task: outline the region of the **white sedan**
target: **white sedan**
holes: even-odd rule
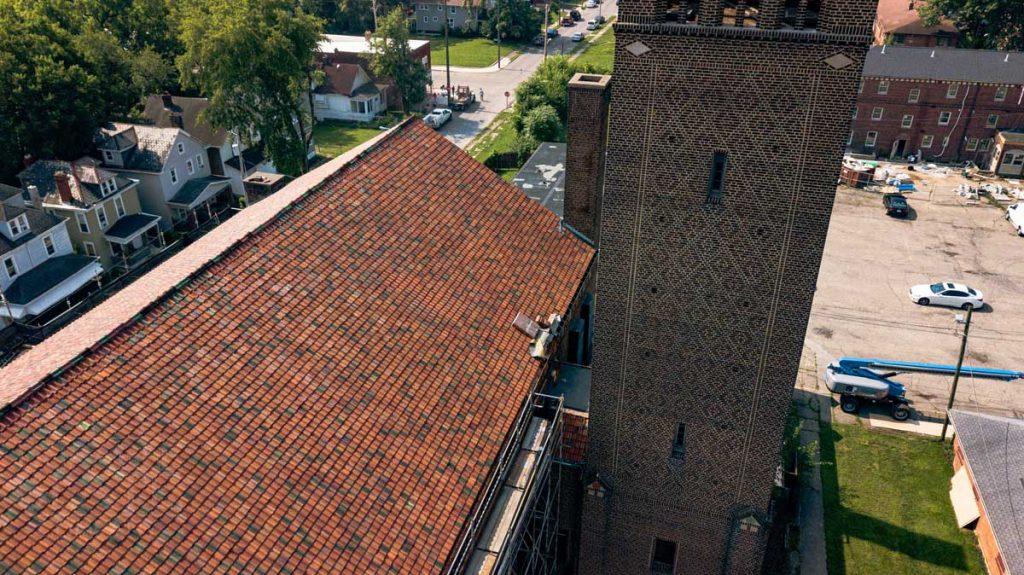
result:
[[[1024,203],[1018,203],[1007,207],[1006,218],[1013,226],[1019,236],[1024,236]]]
[[[983,293],[963,284],[950,282],[939,282],[941,283],[916,285],[910,288],[909,295],[911,300],[921,305],[939,305],[966,309],[970,308],[979,309],[984,306]]]
[[[438,129],[451,119],[452,111],[446,108],[438,108],[433,110],[423,118],[425,123],[435,129]]]

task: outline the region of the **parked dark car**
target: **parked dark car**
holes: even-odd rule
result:
[[[595,16],[594,20],[599,24],[597,25],[602,25],[606,22],[606,18],[602,15],[597,15],[599,16]]]
[[[582,20],[582,15],[580,11],[575,9],[572,9],[569,14],[572,19],[577,22]]]
[[[558,36],[558,32],[556,28],[550,26],[547,30],[547,34],[548,38],[555,38]]]
[[[545,42],[544,34],[540,34],[535,37],[534,37],[532,41],[533,45],[538,46],[543,46]]]
[[[883,204],[886,210],[887,215],[895,217],[905,217],[909,215],[909,206],[907,200],[902,194],[894,193],[888,193],[883,195]]]
[[[570,17],[566,16],[568,17],[564,17],[561,21],[561,25],[564,27],[570,27],[575,26],[576,21]]]

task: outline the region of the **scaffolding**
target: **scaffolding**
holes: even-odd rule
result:
[[[505,444],[491,479],[447,570],[448,575],[554,575],[557,571],[558,515],[561,486],[561,471],[555,460],[560,459],[563,409],[562,398],[534,392],[524,404],[509,441]]]

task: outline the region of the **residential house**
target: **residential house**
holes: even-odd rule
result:
[[[460,31],[468,22],[471,26],[477,23],[483,13],[485,3],[480,0],[472,0],[468,2],[464,0],[427,0],[415,2],[412,6],[412,17],[415,30],[419,33],[434,33],[443,32],[446,21],[450,30]],[[493,0],[486,1],[486,8],[493,7]]]
[[[871,47],[865,62],[861,85],[848,144],[853,152],[879,157],[900,158],[913,154],[930,161],[959,162],[969,160],[982,165],[988,157],[997,132],[1024,128],[1024,53],[946,48],[931,48],[900,46]]]
[[[259,133],[240,134],[238,130],[231,131],[213,126],[202,115],[210,106],[209,98],[174,96],[167,92],[148,96],[142,115],[147,121],[158,127],[183,129],[193,138],[205,147],[211,174],[230,178],[232,190],[237,196],[243,196],[243,179],[256,171],[276,171],[264,154]]]
[[[391,109],[401,110],[403,105],[399,90],[391,78],[378,78],[373,75],[369,59],[373,50],[369,34],[361,36],[335,35],[327,34],[319,44],[317,50],[317,60],[326,77],[325,84],[313,85],[314,95],[314,106],[317,110],[318,117],[333,117],[329,105],[330,94],[339,94],[340,98],[335,98],[335,103],[340,106],[343,102],[341,97],[352,97],[342,93],[360,89],[364,91],[356,99],[372,100],[370,84],[360,75],[365,73],[379,93],[378,100],[378,113]],[[425,67],[429,74],[431,64],[430,49],[430,42],[426,40],[410,39],[409,46],[411,56]],[[330,69],[338,64],[345,65],[357,65],[363,72],[358,72],[354,69]],[[360,105],[356,104],[354,111],[350,103],[349,112],[359,113]],[[369,102],[362,109],[362,114],[368,114]],[[318,87],[323,98],[316,99]]]
[[[960,33],[953,21],[943,18],[938,24],[931,26],[926,25],[917,10],[927,0],[879,0],[877,14],[873,29],[875,44],[880,45],[898,45],[928,47],[953,47],[957,45]]]
[[[160,227],[165,230],[173,226],[183,229],[192,229],[211,221],[218,222],[229,216],[233,196],[230,178],[212,174],[206,146],[179,127],[168,128],[136,124],[110,123],[99,131],[96,148],[102,156],[102,165],[105,169],[139,181],[139,198],[143,212],[160,216]]]
[[[336,62],[324,62],[320,67],[325,80],[313,88],[313,103],[316,120],[333,119],[356,121],[369,121],[386,109],[381,90],[372,78],[360,64]]]
[[[999,175],[1011,178],[1021,178],[1024,174],[1024,131],[1000,131],[996,135],[990,156],[982,166]]]
[[[974,530],[989,575],[1024,575],[1024,536],[1019,528],[1024,515],[1020,505],[1024,497],[1024,433],[1024,420],[977,413],[954,409],[948,413],[955,430],[953,468],[955,472],[950,483],[950,496],[958,526]]]
[[[0,370],[0,413],[18,420],[0,419],[5,465],[0,466],[0,501],[5,502],[0,554],[10,572],[126,570],[156,575],[223,571],[416,575],[501,572],[487,567],[512,561],[521,549],[533,562],[556,553],[557,466],[563,401],[540,394],[558,361],[561,316],[572,317],[595,251],[544,209],[420,121],[411,119],[314,170],[241,213]],[[97,527],[116,517],[117,533]],[[106,477],[101,501],[95,491]]]
[[[0,184],[0,311],[0,326],[15,321],[25,321],[45,313],[59,305],[67,303],[94,284],[104,269],[95,257],[75,254],[64,218],[42,210],[39,196],[27,199],[21,189]]]
[[[45,160],[36,161],[17,175],[29,196],[39,195],[43,209],[68,221],[68,229],[71,240],[78,253],[98,258],[105,269],[132,269],[164,248],[163,236],[159,229],[160,216],[143,212],[139,198],[139,181],[101,167],[99,160],[89,157],[84,157],[72,162]]]

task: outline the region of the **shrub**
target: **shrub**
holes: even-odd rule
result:
[[[553,107],[547,104],[542,104],[528,111],[523,121],[525,133],[538,142],[549,141],[556,141],[560,138],[562,130],[562,124],[557,112]]]

